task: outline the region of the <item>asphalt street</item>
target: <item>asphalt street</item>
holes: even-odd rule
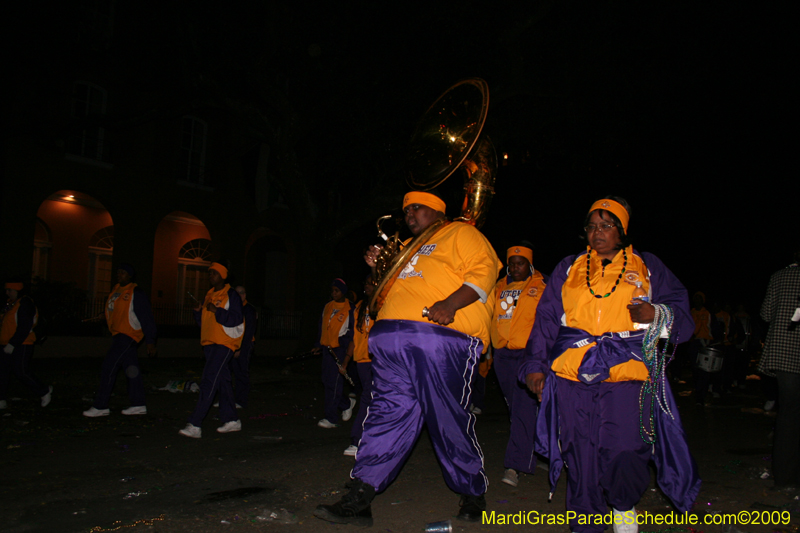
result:
[[[89,407],[99,374],[101,358],[36,359],[35,370],[42,380],[54,384],[53,403],[45,409],[13,380],[8,410],[0,411],[0,532],[119,532],[356,531],[357,527],[328,524],[312,516],[318,503],[335,502],[343,494],[353,460],[342,453],[349,443],[350,424],[331,430],[315,426],[322,413],[323,388],[319,380],[319,358],[285,367],[278,358],[256,357],[252,367],[254,386],[249,407],[240,411],[243,431],[222,435],[214,430],[220,425],[213,407],[203,425],[203,438],[196,440],[177,435],[195,404],[198,395],[156,390],[175,380],[199,380],[203,362],[200,358],[146,359],[141,362],[148,390],[148,415],[125,417],[119,411],[128,406],[125,382],[120,374],[108,417],[89,419],[80,414]],[[769,474],[773,415],[764,411],[758,380],[748,380],[747,387],[697,407],[689,395],[690,384],[676,384],[679,409],[704,483],[694,511],[699,520],[714,520],[714,514],[742,513],[779,524],[738,524],[735,528],[747,532],[795,532],[800,524],[800,503],[793,492],[774,492]],[[459,498],[446,487],[427,435],[423,434],[398,479],[373,502],[374,531],[403,532],[424,531],[427,523],[453,518],[454,531],[569,531],[564,525],[498,524],[497,517],[564,513],[564,478],[550,503],[546,471],[538,468],[535,476],[522,476],[516,489],[500,482],[509,423],[507,411],[495,381],[488,380],[486,409],[478,418],[477,429],[489,479],[488,512],[495,512],[495,524],[468,524],[455,521]],[[636,510],[663,515],[673,509],[653,483]],[[640,532],[722,532],[724,526],[699,524],[694,526],[642,525]]]

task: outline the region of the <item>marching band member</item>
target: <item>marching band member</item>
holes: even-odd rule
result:
[[[344,395],[344,378],[346,371],[345,356],[353,335],[352,326],[354,322],[352,305],[346,297],[348,292],[346,283],[340,277],[333,280],[331,291],[331,301],[324,307],[319,324],[319,337],[313,352],[317,354],[322,353],[322,377],[325,393],[324,411],[326,416],[318,422],[317,426],[328,429],[338,427],[339,417],[344,421],[348,421],[351,417],[356,400]]]
[[[124,369],[128,385],[128,395],[132,406],[121,411],[123,415],[143,415],[147,413],[144,384],[137,356],[137,345],[144,339],[148,354],[155,355],[156,327],[149,301],[145,292],[131,281],[135,275],[135,268],[126,262],[119,266],[117,273],[118,282],[112,290],[106,303],[105,316],[112,338],[112,345],[106,355],[102,366],[100,383],[91,408],[82,413],[87,417],[98,417],[110,415],[109,402],[120,369]]]
[[[50,403],[53,390],[52,386],[45,386],[33,375],[30,369],[30,364],[33,354],[36,336],[33,330],[38,318],[38,312],[32,299],[28,296],[24,283],[20,280],[13,280],[5,284],[5,290],[8,300],[2,319],[2,325],[0,329],[0,345],[2,349],[0,356],[0,409],[6,409],[8,389],[11,373],[17,376],[21,382],[41,398],[41,406],[45,407]]]
[[[493,290],[501,265],[491,245],[475,227],[461,222],[452,222],[439,229],[417,252],[394,282],[370,332],[369,351],[373,356],[373,393],[349,486],[351,491],[335,504],[318,506],[314,515],[329,522],[372,525],[371,501],[393,481],[406,461],[422,429],[426,425],[448,486],[462,497],[458,519],[478,522],[486,507],[485,494],[488,484],[483,467],[483,457],[474,429],[476,417],[468,411],[471,399],[470,381],[488,342],[494,298]],[[409,192],[402,202],[406,225],[416,237],[436,221],[445,217],[445,203],[435,195],[423,192]],[[380,248],[372,246],[364,257],[373,268]]]
[[[241,347],[244,330],[241,299],[238,293],[226,283],[228,272],[226,267],[214,261],[209,268],[208,276],[211,287],[207,293],[203,305],[194,310],[195,318],[201,329],[201,342],[206,360],[201,381],[198,402],[185,428],[178,431],[182,435],[192,438],[201,438],[201,424],[213,402],[215,396],[219,391],[220,399],[219,417],[224,424],[216,429],[220,433],[241,431],[241,423],[236,412],[231,381],[229,362],[235,352]]]
[[[343,367],[346,368],[351,359],[356,363],[356,367],[362,387],[359,409],[351,429],[351,444],[344,451],[345,456],[355,456],[363,433],[363,423],[366,417],[368,409],[371,403],[372,385],[372,361],[368,349],[368,339],[369,333],[374,323],[369,314],[369,302],[375,290],[375,286],[372,275],[368,275],[364,282],[364,298],[356,304],[354,312],[355,325],[353,340],[348,347],[347,354]]]
[[[231,361],[231,367],[236,385],[234,390],[235,406],[238,409],[247,407],[249,394],[251,388],[249,371],[250,359],[254,350],[255,335],[257,330],[258,318],[256,309],[252,304],[247,301],[246,289],[242,286],[237,286],[235,290],[239,294],[242,301],[242,305],[244,325],[244,332],[240,349],[234,353],[234,357]]]
[[[519,376],[542,401],[537,422],[536,450],[550,460],[550,477],[553,488],[563,465],[568,465],[566,509],[582,516],[607,513],[609,504],[615,517],[614,532],[636,533],[635,507],[650,483],[649,460],[656,462],[658,484],[681,513],[690,510],[701,486],[663,367],[669,356],[650,351],[646,355],[642,344],[646,334],[657,340],[667,329],[652,332],[639,329],[653,323],[659,313],[658,325],[671,325],[670,342],[688,341],[693,330],[687,291],[670,270],[654,255],[633,250],[628,237],[629,208],[624,198],[606,197],[592,204],[585,221],[587,251],[563,259],[554,270],[538,306],[536,319]],[[602,532],[606,525],[582,522],[577,518],[569,522],[572,531],[582,533]],[[650,298],[632,302],[638,283]]]
[[[494,365],[499,384],[510,413],[510,433],[504,460],[505,471],[501,482],[517,487],[519,471],[533,475],[536,463],[533,449],[538,401],[518,379],[519,368],[524,356],[524,350],[534,324],[537,306],[545,287],[545,278],[532,267],[533,249],[523,246],[513,246],[507,250],[507,276],[501,279],[495,288],[496,298],[492,329],[492,342],[494,349]]]

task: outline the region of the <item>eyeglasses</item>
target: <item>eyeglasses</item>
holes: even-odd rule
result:
[[[593,233],[596,231],[603,233],[607,232],[616,227],[616,225],[612,224],[602,224],[598,225],[592,224],[587,225],[583,228],[588,233]]]

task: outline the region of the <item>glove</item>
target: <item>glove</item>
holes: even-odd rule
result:
[[[6,354],[11,354],[14,350],[15,349],[13,345],[9,344],[6,344],[3,350]]]

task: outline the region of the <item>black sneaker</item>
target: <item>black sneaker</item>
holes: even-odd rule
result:
[[[460,508],[459,513],[456,518],[463,521],[474,522],[480,521],[482,516],[482,512],[486,510],[486,501],[484,495],[476,496],[466,495],[462,495],[460,503]]]
[[[346,485],[350,490],[349,494],[344,495],[340,501],[332,505],[318,505],[313,514],[319,518],[330,522],[342,524],[350,524],[367,527],[373,526],[373,521],[370,504],[375,495],[375,488],[358,480],[353,480]]]

